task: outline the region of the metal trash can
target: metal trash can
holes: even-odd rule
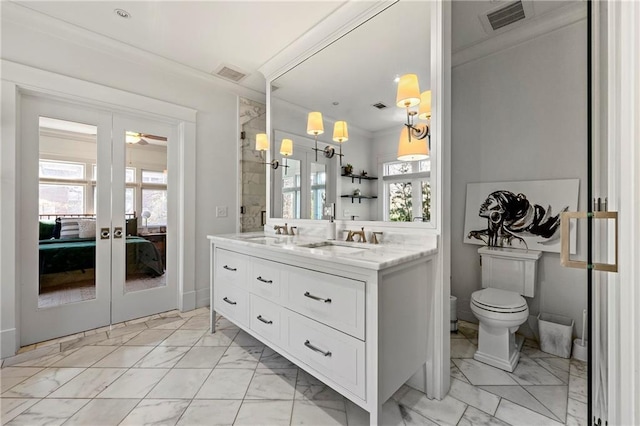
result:
[[[555,355],[564,358],[570,358],[572,342],[572,335],[574,323],[573,319],[564,316],[546,313],[540,313],[538,316],[538,324],[540,339],[540,347],[541,351]]]
[[[451,326],[450,330],[453,332],[457,332],[458,330],[457,307],[457,297],[453,296],[450,296],[450,318]]]

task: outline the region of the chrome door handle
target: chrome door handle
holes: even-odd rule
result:
[[[318,348],[311,344],[309,340],[306,340],[304,343],[305,346],[314,351],[322,354],[326,357],[329,357],[333,354],[329,351],[326,351],[326,352]]]
[[[274,282],[271,280],[266,280],[260,276],[259,277],[258,275],[257,280],[267,284],[271,284]]]
[[[273,321],[264,319],[260,314],[259,316],[258,314],[257,319],[260,321],[266,324],[273,324]]]
[[[109,239],[110,237],[110,229],[108,228],[101,228],[100,233],[100,238],[103,239]]]
[[[123,232],[122,227],[115,227],[114,230],[114,238],[122,238],[123,234]]]
[[[223,300],[227,303],[232,305],[236,305],[237,303],[238,302],[234,302],[230,300],[226,297],[224,297]]]
[[[597,271],[614,272],[618,272],[618,212],[594,211],[596,212],[562,212],[561,215],[561,266],[581,269],[592,269]],[[596,219],[613,219],[615,224],[615,261],[613,264],[595,263],[589,264],[585,261],[570,260],[570,219],[588,218],[589,217]]]
[[[233,268],[228,266],[229,265],[224,265],[223,268],[230,271],[234,272],[237,271],[237,268]]]
[[[325,303],[331,303],[332,301],[330,298],[324,299],[317,296],[311,295],[308,291],[304,293],[304,296],[318,301],[322,301]]]

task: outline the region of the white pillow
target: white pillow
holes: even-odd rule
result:
[[[79,220],[78,218],[61,218],[61,224],[60,239],[68,239],[79,238],[79,228],[78,224]]]
[[[78,226],[79,238],[96,238],[96,220],[91,219],[78,220]]]

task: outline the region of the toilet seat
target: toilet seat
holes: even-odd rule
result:
[[[478,308],[489,312],[502,313],[518,313],[529,309],[526,300],[519,294],[515,292],[492,288],[486,288],[472,293],[471,299],[471,303]]]

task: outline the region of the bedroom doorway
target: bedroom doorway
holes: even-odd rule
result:
[[[176,262],[166,252],[173,252],[172,221],[176,210],[169,207],[175,193],[167,159],[177,132],[175,126],[136,117],[120,115],[59,101],[24,95],[22,107],[22,131],[20,179],[22,197],[21,206],[22,262],[21,344],[26,345],[177,308]]]

